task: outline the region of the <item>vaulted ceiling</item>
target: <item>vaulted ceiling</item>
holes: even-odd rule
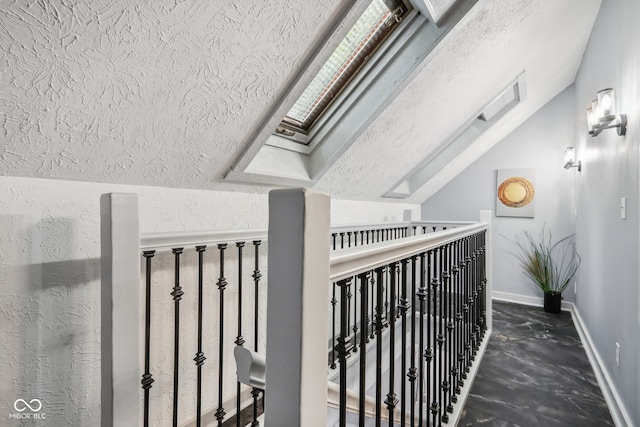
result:
[[[6,175],[185,188],[264,192],[268,187],[229,183],[222,179],[246,148],[276,102],[287,89],[314,46],[322,42],[325,31],[335,25],[353,2],[336,0],[238,0],[232,1],[170,0],[103,0],[49,1],[5,0],[0,7],[0,175]],[[391,103],[346,150],[314,187],[341,199],[378,200],[456,132],[524,71],[526,76],[526,97],[411,195],[406,201],[421,203],[574,81],[601,0],[480,0],[439,43]]]

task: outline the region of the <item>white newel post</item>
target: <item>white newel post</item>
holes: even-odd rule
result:
[[[268,306],[267,317],[265,426],[270,427],[326,425],[327,403],[327,344],[328,330],[329,282],[330,196],[303,189],[272,190],[269,195],[268,270]]]
[[[111,193],[102,195],[100,200],[101,214],[101,401],[101,427],[124,426],[139,426],[141,421],[140,348],[140,335],[138,326],[140,322],[139,302],[140,280],[140,244],[137,194]]]
[[[488,224],[486,235],[485,247],[486,261],[486,280],[487,280],[485,292],[486,306],[486,320],[488,329],[492,329],[492,259],[493,255],[492,250],[492,221],[493,215],[491,210],[480,210],[480,222]]]

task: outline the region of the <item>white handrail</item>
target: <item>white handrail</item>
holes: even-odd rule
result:
[[[266,243],[267,237],[267,229],[257,229],[253,230],[211,231],[183,231],[140,233],[140,250],[154,250],[169,249],[182,246],[207,245],[211,245],[219,243],[260,240]],[[412,221],[410,222],[382,223],[355,225],[344,225],[331,227],[331,233],[337,233],[351,231],[360,231],[418,226],[462,226],[474,223],[459,221]]]
[[[442,231],[400,239],[393,240],[355,247],[333,252],[331,256],[330,273],[330,281],[336,281],[392,263],[454,241],[466,236],[488,229],[488,223],[475,223],[472,224]]]
[[[267,229],[259,229],[257,230],[219,231],[187,232],[168,232],[142,233],[140,236],[140,247],[142,250],[157,249],[168,249],[183,246],[187,246],[233,242],[250,241],[257,240],[266,241],[267,237]]]

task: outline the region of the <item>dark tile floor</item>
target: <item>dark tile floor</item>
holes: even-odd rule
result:
[[[483,426],[517,427],[558,426],[600,427],[614,425],[586,354],[569,313],[551,314],[544,312],[542,308],[499,302],[493,302],[493,332],[459,422],[458,427]]]

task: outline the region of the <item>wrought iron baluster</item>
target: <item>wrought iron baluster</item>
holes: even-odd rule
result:
[[[451,352],[452,361],[453,391],[452,400],[455,404],[457,401],[457,394],[460,394],[458,357],[459,347],[459,337],[461,314],[460,310],[459,289],[460,278],[459,259],[459,239],[453,243],[452,261],[453,265],[452,269],[453,275],[452,291],[453,307],[452,316],[454,324],[453,337],[453,348]]]
[[[427,290],[425,286],[426,262],[425,263],[426,253],[423,252],[419,255],[420,259],[420,270],[419,287],[416,293],[419,301],[419,330],[418,334],[419,340],[419,347],[418,357],[419,361],[418,374],[419,389],[418,390],[418,427],[423,427],[424,405],[424,382],[425,378],[424,363],[422,360],[424,348],[424,333],[425,311],[425,299],[427,296]]]
[[[442,310],[441,306],[442,298],[442,292],[440,287],[441,283],[442,265],[442,257],[441,246],[435,250],[434,255],[434,323],[435,321],[434,336],[435,340],[434,345],[434,368],[433,401],[431,410],[434,416],[434,425],[438,425],[441,423],[442,395],[441,385],[442,381],[442,345],[443,341],[442,330]]]
[[[404,376],[407,371],[406,363],[407,363],[406,351],[407,345],[407,320],[406,315],[410,305],[407,295],[407,269],[408,259],[403,259],[401,262],[401,289],[400,298],[398,304],[398,309],[401,319],[401,371],[402,375],[401,380],[401,390],[400,407],[401,411],[400,416],[400,424],[404,427],[406,419],[406,406],[407,402],[406,389],[406,382]]]
[[[224,275],[224,252],[227,247],[226,243],[216,245],[218,246],[220,257],[220,275],[217,284],[220,293],[219,310],[219,359],[218,382],[218,407],[215,414],[218,423],[218,427],[222,427],[222,422],[226,414],[226,413],[223,407],[223,381],[224,367],[223,363],[224,357],[224,304],[224,292],[228,284]]]
[[[347,295],[349,291],[349,286],[352,279],[348,278],[337,282],[341,292],[340,307],[340,335],[336,349],[339,358],[340,370],[339,425],[341,427],[346,427],[346,408],[347,386],[347,359],[350,355],[352,346],[349,335],[348,320],[349,303]]]
[[[359,360],[359,427],[365,427],[365,421],[366,415],[365,408],[366,386],[366,342],[368,335],[365,330],[362,330],[360,337],[360,346],[361,352]],[[370,272],[368,272],[359,274],[361,294],[361,302],[360,319],[361,325],[366,325],[368,321],[367,316],[368,309],[367,305],[368,299],[368,293],[367,295]]]
[[[259,259],[259,247],[262,243],[261,240],[256,240],[252,242],[254,246],[254,270],[252,274],[252,277],[254,281],[254,351],[258,352],[259,340],[259,283],[261,279],[262,275],[260,270]]]
[[[340,248],[343,249],[344,247],[344,237],[345,233],[344,232],[340,232]]]
[[[174,363],[173,386],[173,426],[176,427],[178,424],[178,403],[179,365],[179,333],[180,329],[179,325],[180,315],[180,301],[184,293],[180,285],[180,256],[183,252],[183,248],[173,248],[172,251],[174,255],[174,287],[171,293],[174,301]]]
[[[336,250],[336,243],[337,233],[332,233],[332,246],[333,250]]]
[[[375,309],[376,311],[374,299],[376,295],[375,289],[376,283],[374,274],[371,274],[370,284],[372,289],[371,292],[371,300],[370,325],[368,324],[369,329],[370,327],[370,334],[367,339],[367,343],[375,338]],[[380,304],[380,300],[378,300],[378,304]]]
[[[243,294],[242,289],[242,264],[243,258],[242,253],[242,249],[245,245],[245,242],[236,242],[236,246],[238,250],[238,305],[237,309],[238,317],[237,336],[235,342],[236,345],[241,347],[244,345],[245,341],[242,335]],[[241,383],[237,380],[236,395],[236,427],[241,427]]]
[[[443,333],[445,336],[444,355],[444,368],[445,374],[442,386],[444,394],[443,407],[444,407],[443,416],[443,422],[447,423],[449,419],[448,413],[454,412],[451,400],[451,365],[450,361],[451,345],[451,336],[453,327],[451,322],[450,315],[451,310],[449,297],[451,286],[450,262],[451,264],[450,252],[451,244],[446,244],[443,248],[444,258],[443,263],[444,269],[443,274],[443,282],[442,291],[444,295],[443,300],[444,313],[443,314]]]
[[[202,350],[203,320],[203,278],[204,252],[207,246],[203,245],[195,248],[198,254],[198,315],[197,338],[197,352],[194,359],[197,369],[196,421],[197,427],[201,427],[202,399],[202,366],[206,358]]]
[[[144,391],[144,406],[143,423],[144,427],[149,427],[149,412],[150,408],[149,404],[150,390],[154,381],[150,372],[150,338],[151,316],[151,258],[155,255],[155,251],[151,250],[142,252],[146,262],[146,289],[145,312],[145,372],[142,377],[141,383]]]
[[[394,367],[395,355],[395,322],[396,318],[395,313],[396,285],[396,275],[397,263],[393,263],[389,265],[390,279],[389,287],[391,293],[390,297],[391,301],[389,317],[390,321],[389,327],[390,329],[389,333],[390,359],[388,360],[393,361],[389,365],[389,391],[386,399],[384,403],[387,405],[389,421],[390,426],[394,426],[394,413],[398,400],[394,391],[395,371]]]
[[[353,339],[353,352],[357,354],[358,348],[358,313],[357,309],[358,293],[358,287],[357,280],[354,279],[354,294],[353,302],[354,306],[353,311],[353,327],[352,329],[354,334]],[[362,293],[362,289],[360,289],[360,293]]]
[[[335,329],[336,323],[336,307],[337,303],[336,294],[336,283],[334,282],[332,286],[332,297],[331,301],[332,309],[332,334],[331,338],[332,342],[331,351],[331,363],[330,368],[335,370],[337,366],[335,357],[337,352],[335,351],[336,345],[335,341],[336,333]]]
[[[464,296],[464,301],[465,341],[464,352],[465,356],[464,361],[464,372],[463,376],[466,380],[469,371],[471,346],[470,339],[470,305],[469,301],[470,297],[470,290],[472,278],[470,251],[470,241],[467,236],[465,239],[465,260],[464,258],[466,275],[465,279]]]
[[[382,305],[384,291],[383,284],[383,280],[385,269],[384,267],[380,267],[375,270],[376,281],[375,279],[377,297],[375,330],[377,335],[376,339],[376,402],[375,423],[376,427],[381,427],[382,385],[382,348],[383,344],[382,339],[382,334],[383,330],[386,326],[386,320],[383,315],[383,303]]]
[[[458,306],[460,329],[458,333],[459,335],[458,361],[459,371],[459,384],[461,388],[464,384],[466,377],[464,366],[465,356],[464,358],[465,335],[465,290],[467,273],[466,264],[464,257],[465,251],[465,240],[464,238],[459,241],[460,248],[458,256],[460,272],[460,275],[458,287],[459,291],[458,300]]]
[[[416,386],[415,382],[417,378],[417,369],[415,364],[416,358],[416,321],[414,304],[416,300],[416,276],[418,255],[412,257],[411,262],[411,306],[412,308],[410,312],[411,320],[411,339],[410,362],[410,367],[408,373],[408,378],[410,382],[410,412],[411,418],[410,423],[411,427],[414,427],[415,423],[415,394]]]
[[[352,232],[350,231],[347,232],[348,240],[348,247],[351,247],[351,238]]]
[[[429,303],[428,305],[429,317],[432,321],[427,333],[429,337],[428,340],[429,346],[427,357],[429,364],[428,372],[430,376],[428,383],[431,387],[431,397],[430,410],[432,417],[432,425],[437,426],[436,421],[439,413],[438,392],[438,382],[436,365],[437,361],[436,345],[437,341],[437,290],[439,285],[438,274],[438,269],[437,250],[430,251],[430,286],[428,290],[430,295],[428,295]]]

